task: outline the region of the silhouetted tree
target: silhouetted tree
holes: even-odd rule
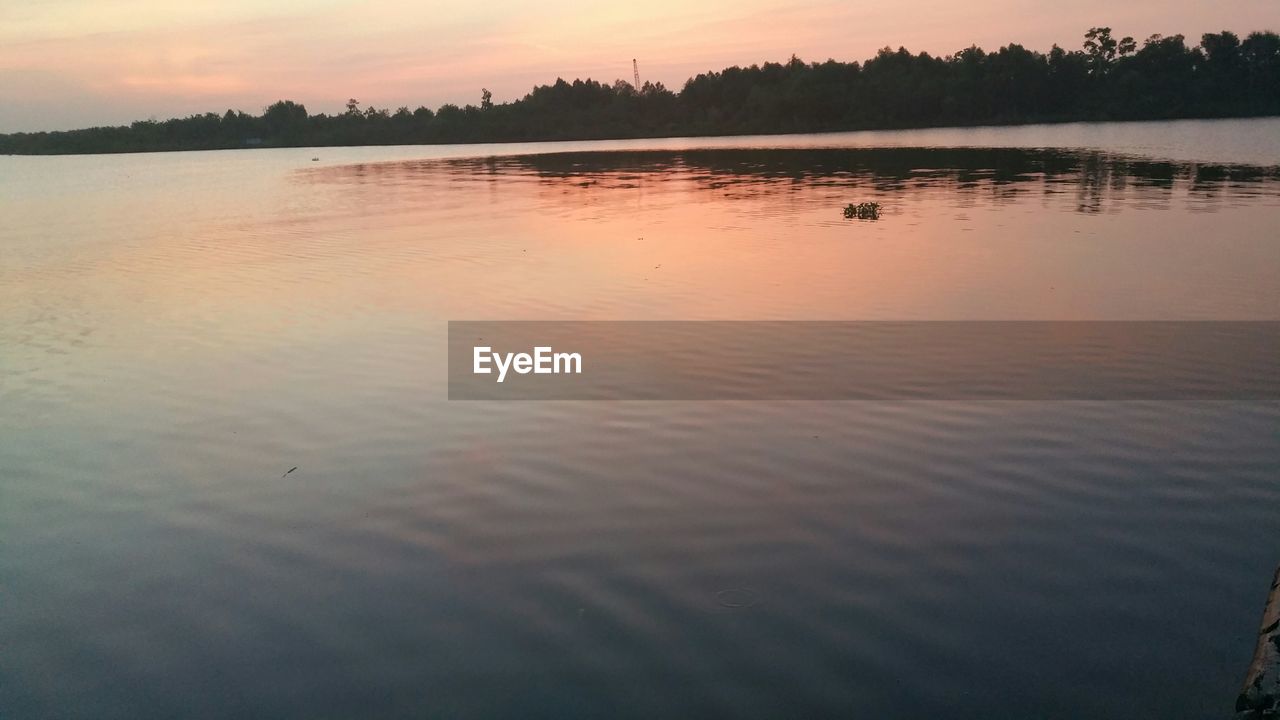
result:
[[[1111,27],[1094,27],[1086,32],[1083,46],[1091,61],[1091,67],[1094,73],[1101,75],[1106,73],[1117,57],[1123,57],[1134,52],[1136,48],[1136,44],[1133,38],[1127,36],[1119,41],[1111,38]]]
[[[292,140],[298,137],[305,131],[308,117],[305,106],[291,101],[285,100],[276,102],[265,109],[263,119],[267,134],[287,140]]]

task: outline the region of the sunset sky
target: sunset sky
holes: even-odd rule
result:
[[[1206,31],[1280,29],[1280,0],[1074,0],[1065,3],[1046,0],[892,0],[832,2],[797,0],[646,0],[631,2],[516,0],[444,4],[419,0],[181,0],[2,0],[0,8],[0,131],[74,128],[237,108],[255,114],[276,98],[303,102],[310,112],[339,112],[348,96],[381,107],[478,103],[482,86],[491,89],[497,102],[519,98],[535,84],[579,77],[608,81],[631,77],[631,57],[639,58],[642,79],[660,81],[677,90],[689,75],[730,65],[785,59],[794,53],[807,60],[863,60],[885,45],[944,55],[975,43],[990,50],[1012,41],[1043,51],[1054,43],[1077,49],[1084,29],[1109,24],[1117,35],[1184,34],[1194,41]]]

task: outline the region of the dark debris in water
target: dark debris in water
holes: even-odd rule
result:
[[[287,471],[281,476],[282,478],[293,472],[297,470],[299,468],[296,466],[294,466]]]
[[[848,219],[879,220],[881,207],[879,203],[873,202],[862,202],[857,204],[850,203],[844,209],[844,217]]]

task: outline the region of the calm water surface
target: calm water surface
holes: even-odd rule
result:
[[[318,149],[0,159],[0,716],[11,718],[691,717],[1224,718],[1249,660],[1266,582],[1280,556],[1280,408],[1274,403],[1015,402],[449,403],[445,398],[445,321],[452,319],[1280,319],[1280,119],[536,145]],[[844,220],[839,208],[868,199],[884,205],[879,221]]]

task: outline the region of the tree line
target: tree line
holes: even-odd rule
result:
[[[589,79],[538,86],[518,101],[495,104],[488,89],[482,91],[479,105],[378,109],[350,99],[344,113],[310,115],[302,104],[287,100],[275,102],[257,116],[231,110],[160,121],[138,121],[126,126],[0,135],[0,152],[18,154],[124,152],[266,147],[455,143],[806,132],[913,127],[1092,120],[1122,120],[1280,115],[1280,34],[1254,31],[1242,40],[1233,32],[1207,33],[1192,47],[1183,35],[1150,36],[1140,44],[1130,37],[1114,38],[1109,27],[1090,28],[1080,49],[1068,51],[1056,45],[1046,54],[1012,43],[991,53],[974,46],[944,57],[885,47],[868,61],[807,63],[798,58],[700,74],[688,80],[678,93],[650,81],[638,88],[620,79],[609,85]]]

